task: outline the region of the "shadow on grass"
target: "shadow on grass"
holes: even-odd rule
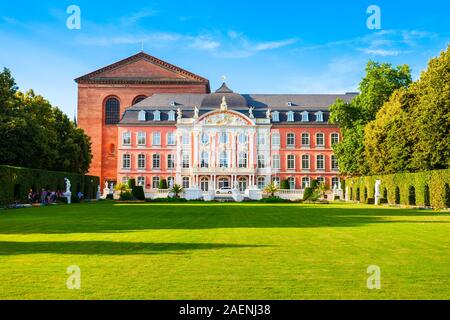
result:
[[[181,254],[187,251],[196,250],[208,250],[234,248],[267,247],[263,245],[248,245],[226,244],[202,243],[155,243],[133,242],[90,241],[74,241],[52,242],[16,242],[2,241],[0,244],[0,256],[5,255],[42,254],[63,254],[86,255],[121,255],[144,254],[148,255],[168,253],[175,254]]]
[[[4,215],[0,215],[0,234],[40,234],[75,233],[106,233],[123,232],[158,229],[165,230],[231,228],[309,228],[332,227],[354,227],[363,225],[380,223],[389,224],[401,223],[410,224],[431,224],[438,223],[443,224],[450,223],[450,217],[446,215],[438,215],[430,211],[425,211],[406,209],[366,207],[355,206],[351,207],[336,205],[323,206],[273,205],[210,205],[204,206],[182,205],[123,205],[117,206],[110,203],[99,203],[97,204],[53,207],[38,209],[30,209],[11,211]]]

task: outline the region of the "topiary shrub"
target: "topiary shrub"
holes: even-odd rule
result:
[[[134,200],[133,194],[132,193],[127,191],[128,192],[123,192],[120,196],[120,201],[130,201]]]
[[[136,180],[134,179],[129,179],[128,182],[128,188],[132,190],[135,185],[136,187]]]
[[[304,191],[303,200],[311,200],[313,196],[314,192],[312,188],[310,187],[306,187]]]
[[[280,189],[287,190],[291,189],[290,188],[290,185],[288,180],[286,179],[284,180],[282,180],[280,184]]]
[[[167,180],[165,179],[161,179],[159,183],[159,188],[160,190],[164,190],[168,189],[168,187]]]
[[[145,195],[144,190],[142,186],[134,186],[132,189],[132,194],[135,199],[143,201],[145,200]]]

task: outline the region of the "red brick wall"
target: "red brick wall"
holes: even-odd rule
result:
[[[106,179],[112,181],[117,181],[117,153],[118,129],[116,125],[104,125],[104,103],[106,99],[111,96],[118,98],[122,115],[126,108],[130,106],[135,98],[141,95],[150,96],[156,93],[207,93],[207,85],[152,85],[130,84],[113,85],[99,84],[86,84],[80,83],[78,86],[78,125],[91,137],[93,158],[89,172],[89,174],[99,176],[102,184]]]

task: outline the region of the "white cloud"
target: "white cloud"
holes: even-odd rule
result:
[[[123,16],[120,20],[122,24],[122,25],[127,26],[133,25],[145,18],[155,16],[157,12],[151,9],[143,9],[141,10],[136,12],[129,15]]]
[[[360,48],[359,50],[364,53],[369,55],[384,56],[382,57],[393,56],[398,56],[401,52],[402,51],[394,50],[375,49],[364,48]]]
[[[207,37],[201,36],[197,37],[193,37],[192,40],[191,47],[203,50],[213,50],[221,46],[220,42],[211,39]]]

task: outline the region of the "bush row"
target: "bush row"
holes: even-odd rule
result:
[[[450,207],[450,169],[445,170],[440,170],[412,173],[400,173],[388,175],[380,175],[360,177],[348,178],[346,184],[349,195],[351,200],[366,203],[372,202],[375,197],[375,183],[377,179],[381,181],[380,191],[383,203],[393,204],[412,205],[432,207],[436,209],[446,208]]]
[[[24,168],[0,165],[0,205],[12,204],[16,201],[22,202],[26,202],[29,190],[39,191],[43,188],[54,191],[60,190],[64,192],[65,188],[64,178],[66,177],[70,180],[72,195],[76,195],[80,191],[84,194],[85,198],[95,198],[99,182],[99,177],[85,175],[74,173],[50,171],[45,170]]]

